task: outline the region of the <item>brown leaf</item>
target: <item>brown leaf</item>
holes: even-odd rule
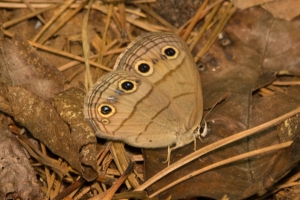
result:
[[[269,2],[275,1],[273,0],[254,0],[250,1],[238,0],[232,0],[232,2],[237,8],[244,9],[259,5],[263,4],[267,4]]]
[[[64,76],[52,65],[46,60],[42,58],[32,46],[19,34],[15,34],[12,40],[5,38],[1,40],[1,51],[0,58],[1,62],[0,64],[2,76],[0,78],[0,82],[5,84],[8,86],[21,86],[41,97],[46,99],[51,97],[55,94],[63,90]]]
[[[43,99],[48,99],[58,92],[63,91],[63,84],[64,76],[46,60],[39,56],[35,49],[29,45],[25,39],[20,34],[16,34],[12,40],[2,39],[2,61],[1,58],[2,74],[0,81],[6,86],[1,89],[1,110],[13,116],[15,120],[25,126],[33,135],[47,146],[51,151],[67,160],[69,164],[81,173],[83,177],[90,181],[97,177],[96,164],[96,138],[88,125],[83,123],[82,104],[85,93],[79,92],[74,89],[69,91],[74,91],[77,96],[73,97],[61,95],[55,98],[60,102],[55,104],[63,119],[60,119],[52,105]],[[21,86],[19,87],[11,87],[5,92],[7,86]],[[71,134],[68,126],[63,120],[64,120],[71,126]]]
[[[71,132],[71,141],[75,148],[76,144],[76,151],[79,155],[82,171],[83,176],[86,180],[91,181],[98,177],[97,168],[96,141],[97,143],[96,137],[93,131],[89,125],[84,119],[83,114],[83,102],[85,97],[85,93],[81,90],[76,88],[71,88],[58,94],[53,98],[53,102],[56,109],[61,118],[69,125]]]
[[[279,0],[281,1],[276,1],[260,5],[262,6],[262,7],[271,13],[275,18],[284,19],[290,21],[296,17],[300,14],[300,6],[298,1],[296,0]]]
[[[98,177],[94,170],[95,168],[94,158],[93,158],[95,146],[95,135],[93,138],[90,133],[84,132],[84,128],[78,127],[74,127],[75,130],[82,133],[77,135],[71,132],[67,124],[63,121],[50,103],[42,98],[41,98],[21,87],[8,87],[8,93],[5,95],[10,105],[13,114],[12,114],[16,122],[20,123],[30,131],[34,137],[46,145],[53,153],[62,157],[75,169],[82,174],[82,176],[90,180]],[[86,152],[81,152],[84,150],[89,150]],[[87,135],[83,134],[87,133]]]
[[[12,194],[22,199],[44,199],[43,194],[40,189],[40,185],[37,179],[34,171],[26,155],[24,150],[14,136],[6,129],[1,129],[0,140],[0,195],[0,199],[6,199]]]
[[[281,90],[275,91],[275,95],[267,97],[261,97],[251,93],[256,89],[266,85],[276,78],[274,71],[284,69],[299,74],[298,59],[299,45],[295,45],[299,40],[299,19],[289,23],[274,19],[265,10],[257,8],[236,13],[223,32],[220,38],[202,59],[202,63],[205,69],[201,74],[204,97],[204,107],[210,108],[226,92],[232,93],[227,99],[215,107],[206,119],[212,127],[206,139],[207,143],[197,142],[197,149],[229,136],[273,119],[300,106],[299,87],[295,86]],[[293,144],[288,148],[253,157],[217,168],[200,175],[194,177],[171,188],[159,196],[160,200],[170,196],[174,199],[181,199],[200,196],[220,199],[226,196],[230,199],[243,199],[256,194],[263,194],[286,174],[300,159],[299,142],[300,144],[299,114],[278,125],[260,132],[252,136],[225,146],[201,157],[173,172],[150,187],[148,192],[152,193],[183,176],[203,167],[224,159],[257,149],[292,140]],[[167,149],[159,150],[144,150],[146,174],[147,179],[166,167],[162,162],[166,159]],[[171,164],[193,151],[193,143],[175,151],[171,155]],[[289,28],[282,29],[284,26]]]

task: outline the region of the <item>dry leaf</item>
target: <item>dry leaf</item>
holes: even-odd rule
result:
[[[232,0],[232,2],[236,7],[241,9],[245,9],[255,6],[263,4],[274,1],[275,0],[253,0],[249,1],[241,0]]]
[[[281,1],[276,1],[261,5],[262,7],[271,13],[275,18],[284,19],[290,21],[296,17],[300,14],[300,6],[299,1],[295,0],[279,0]]]
[[[40,185],[38,181],[35,173],[26,155],[24,150],[13,134],[12,134],[6,129],[1,128],[0,131],[0,183],[0,199],[8,199],[12,194],[15,198],[18,197],[21,199],[45,199],[40,189]]]
[[[1,52],[0,56],[1,64],[1,71],[2,75],[0,78],[0,82],[5,84],[7,86],[21,86],[41,97],[46,99],[51,97],[55,94],[63,90],[64,77],[62,73],[60,72],[52,65],[46,60],[40,56],[34,48],[19,34],[15,34],[12,40],[5,38],[1,40]]]
[[[53,98],[57,100],[56,104],[60,117],[51,104],[45,100],[57,93],[63,91],[63,84],[64,76],[54,67],[47,61],[40,56],[32,46],[20,35],[16,34],[12,40],[2,39],[2,54],[3,62],[1,63],[3,76],[0,81],[4,86],[1,91],[1,110],[13,116],[15,120],[25,126],[32,134],[49,148],[53,152],[63,158],[85,178],[89,181],[93,180],[97,177],[96,164],[96,138],[88,125],[84,123],[82,111],[84,93],[75,89],[67,91],[65,97],[62,93]],[[62,120],[64,120],[70,125],[71,131],[67,124]],[[10,86],[20,86],[18,87],[8,87]],[[73,92],[73,94],[68,94],[68,92]]]
[[[97,166],[96,137],[93,131],[89,125],[84,119],[82,111],[83,111],[83,102],[85,97],[85,93],[81,90],[76,88],[70,88],[70,89],[58,94],[53,98],[53,102],[56,109],[61,118],[69,125],[71,132],[71,137],[69,141],[74,147],[76,146],[75,152],[78,152],[78,156],[80,160],[80,163],[82,170],[81,172],[84,178],[89,181],[94,180],[98,175],[97,170]],[[63,148],[60,150],[64,151]]]
[[[93,156],[95,152],[93,152],[96,144],[95,136],[91,138],[91,134],[83,135],[77,135],[73,136],[67,124],[62,120],[53,106],[47,101],[40,97],[39,97],[23,88],[19,87],[8,87],[7,93],[5,95],[12,111],[12,115],[15,121],[19,123],[28,129],[34,137],[46,145],[53,153],[62,157],[87,180],[91,180],[97,177],[97,173],[95,171],[95,165]],[[91,150],[87,152],[80,152],[86,149]],[[93,159],[92,164],[88,160]],[[92,155],[92,158],[89,156]]]

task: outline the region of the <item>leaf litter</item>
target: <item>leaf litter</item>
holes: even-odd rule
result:
[[[193,8],[188,2],[174,9],[189,8],[194,11],[179,16],[169,13],[174,18],[189,19],[190,24],[176,20],[174,26],[156,14],[165,2],[122,1],[112,2],[90,1],[90,14],[85,11],[89,2],[64,1],[62,5],[55,1],[49,3],[41,0],[33,2],[2,2],[2,30],[5,35],[1,39],[1,68],[0,109],[13,118],[16,130],[27,130],[22,132],[9,129],[17,135],[18,141],[4,127],[3,131],[4,143],[1,148],[10,140],[14,140],[15,149],[21,149],[21,143],[31,156],[29,160],[22,155],[22,164],[25,170],[22,177],[9,176],[2,170],[0,174],[9,186],[10,190],[1,190],[1,196],[14,198],[61,199],[68,195],[68,199],[121,199],[132,198],[145,199],[158,190],[186,175],[193,177],[178,184],[152,198],[166,199],[170,197],[174,199],[204,196],[217,199],[228,198],[236,199],[245,198],[258,199],[272,194],[271,188],[281,194],[283,186],[277,183],[294,167],[286,186],[291,197],[296,194],[297,166],[299,159],[299,116],[295,115],[272,127],[217,149],[169,173],[165,179],[160,171],[167,167],[163,162],[166,150],[143,150],[144,159],[141,158],[139,149],[132,148],[116,143],[112,144],[95,138],[90,128],[83,120],[82,111],[84,92],[105,70],[110,71],[118,53],[122,52],[126,44],[137,36],[149,31],[174,31],[186,38],[193,50],[197,63],[200,67],[204,96],[205,108],[211,108],[225,92],[231,92],[228,98],[216,105],[206,118],[209,128],[208,136],[204,139],[207,143],[197,142],[197,150],[213,144],[221,140],[281,116],[299,107],[298,86],[298,26],[297,14],[293,13],[284,17],[281,12],[279,18],[291,20],[290,22],[278,19],[258,6],[238,11],[226,1],[206,1]],[[244,157],[240,160],[221,165],[202,174],[191,174],[197,170],[253,150],[258,150],[258,154]],[[172,153],[172,164],[193,152],[193,145],[188,145]],[[146,189],[139,191],[142,183],[157,173],[163,178]],[[294,141],[283,149],[262,154],[262,149],[283,144],[290,141]],[[84,62],[90,64],[90,80],[86,79],[87,75]],[[136,160],[136,165],[130,170],[126,170],[130,164],[130,160]],[[263,4],[264,9],[274,8],[274,4]],[[32,145],[32,137],[42,143],[39,145]],[[4,158],[15,157],[14,153],[9,151]],[[14,165],[13,158],[4,164]],[[21,188],[25,186],[29,189],[25,193]],[[264,1],[257,1],[255,5],[260,5]],[[83,43],[89,44],[86,48],[82,48]],[[19,169],[9,168],[12,173]],[[294,7],[292,1],[286,6]],[[83,18],[88,19],[83,27]],[[36,52],[30,45],[38,48]],[[144,164],[145,170],[140,170]],[[252,195],[266,195],[261,197]],[[32,173],[34,168],[36,176]]]

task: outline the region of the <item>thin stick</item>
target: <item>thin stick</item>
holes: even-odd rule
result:
[[[195,57],[194,60],[196,62],[200,59],[213,43],[222,29],[223,29],[229,19],[234,13],[236,10],[236,8],[230,3],[227,8],[224,15],[223,16],[215,30],[213,31],[212,35],[209,40],[208,40],[204,46],[198,53]]]
[[[23,4],[27,4],[25,5],[33,12],[37,11],[36,10],[35,8],[31,6],[30,2],[27,0],[21,0],[25,3]],[[45,23],[45,21],[43,17],[39,14],[38,13],[37,17],[44,25]]]
[[[205,22],[201,29],[197,35],[194,39],[194,40],[189,47],[190,50],[192,51],[202,36],[213,19],[217,12],[221,6],[223,4],[219,3],[221,4],[217,4],[209,14],[206,18],[205,21]]]
[[[40,49],[56,54],[70,58],[76,60],[83,62],[85,62],[84,58],[82,57],[71,54],[64,51],[59,50],[43,45],[27,40],[29,44]],[[107,71],[112,71],[112,69],[105,66],[104,66],[92,61],[90,61],[90,64],[94,66],[94,67],[98,67]],[[4,29],[2,29],[2,32],[6,35],[10,37],[13,37],[14,34]],[[116,50],[119,51],[119,50],[120,49]]]
[[[300,85],[300,81],[274,81],[272,84],[272,85],[283,86],[299,85]]]
[[[95,196],[89,199],[92,200],[111,200],[113,196],[117,190],[121,185],[127,178],[129,174],[131,174],[132,169],[133,171],[134,164],[132,163],[130,163],[125,171],[115,183],[106,191]]]
[[[50,26],[60,15],[61,17],[61,14],[76,0],[68,0],[70,1],[66,1],[62,7],[58,10],[57,14],[50,19],[39,32],[33,39],[33,40],[31,41],[36,42],[41,36]]]
[[[124,41],[125,38],[127,38],[126,27],[126,19],[125,6],[124,2],[123,1],[118,3],[119,16],[119,20],[121,28],[121,37]]]
[[[208,6],[207,7],[203,12],[201,16],[196,20],[200,21],[203,18],[217,5],[223,2],[225,0],[219,0],[213,3]],[[178,35],[182,35],[184,32],[184,28],[188,26],[190,24],[194,17],[193,17],[180,27],[178,29],[176,32]],[[202,27],[203,29],[203,26]]]
[[[63,71],[68,69],[78,64],[82,63],[82,60],[81,62],[79,61],[73,60],[75,61],[72,61],[64,65],[57,67],[59,71]],[[108,51],[107,50],[104,54],[103,52],[103,56],[106,56],[114,54],[122,53],[126,48],[117,48],[119,49],[115,49]],[[96,54],[95,54],[90,56],[90,61],[89,61],[92,66],[94,62],[95,63],[99,66],[99,69],[100,68],[105,67],[105,65],[101,65],[95,62],[92,60],[95,59],[100,55]],[[105,68],[106,71],[112,71],[112,69],[108,68],[110,70],[106,70]],[[100,67],[101,66],[103,66],[101,67]]]
[[[173,26],[163,18],[154,12],[153,10],[146,6],[141,4],[138,4],[140,5],[136,5],[140,8],[145,12],[151,16],[162,24],[170,29],[170,30],[175,31],[176,31],[176,28]]]
[[[38,41],[42,44],[46,41],[55,33],[61,28],[68,22],[82,9],[83,9],[87,2],[88,1],[83,1],[80,5],[80,6],[75,9],[71,11],[71,13],[69,14],[61,21],[56,24],[55,25],[47,35],[40,39],[42,40]]]
[[[205,0],[202,4],[198,10],[196,14],[193,18],[189,25],[185,31],[184,35],[182,37],[183,40],[186,41],[193,28],[194,28],[198,20],[201,16],[202,15],[205,8],[208,3],[208,0]]]
[[[27,15],[16,18],[4,23],[3,23],[2,27],[5,28],[9,27],[16,24],[20,22],[31,18],[48,10],[54,9],[56,6],[57,5],[53,5],[39,10],[37,10],[28,14]]]
[[[81,177],[81,178],[77,180],[66,188],[53,199],[54,200],[60,200],[62,199],[71,193],[75,190],[82,186],[86,181],[86,180]]]
[[[150,32],[167,31],[171,31],[170,29],[166,27],[153,24],[147,23],[146,23],[143,21],[136,19],[134,19],[130,17],[126,17],[126,21],[134,25]],[[108,10],[102,6],[97,5],[93,5],[93,8],[98,10],[103,13],[106,14],[108,13]]]
[[[121,174],[122,173],[124,172],[124,169],[123,169],[119,159],[118,160],[117,151],[114,145],[112,145],[110,149],[112,155],[114,159],[114,161],[117,167]],[[126,180],[125,183],[127,187],[128,191],[129,190],[133,187],[132,186],[128,180]],[[119,142],[114,142],[117,143]]]
[[[88,36],[88,28],[87,28],[90,11],[94,0],[90,0],[88,5],[88,9],[85,15],[83,20],[82,31],[82,44],[84,56],[85,62],[86,72],[85,70],[86,76],[84,77],[88,79],[87,80],[88,85],[85,85],[87,89],[93,86],[93,83],[90,71],[90,64],[89,60],[90,56],[90,42]]]
[[[104,54],[107,38],[107,34],[109,26],[109,25],[111,21],[113,10],[113,5],[112,2],[109,6],[109,11],[107,17],[107,22],[106,22],[104,31],[101,46],[100,44],[100,49],[98,57],[98,63],[102,64],[103,56],[103,52]]]
[[[54,4],[60,3],[63,1],[61,0],[53,0],[49,1],[50,0],[46,1],[35,1],[35,3],[31,3],[31,6],[34,8],[44,8],[50,6]],[[12,1],[14,0],[10,0],[8,1],[10,2],[5,2],[1,1],[0,4],[0,8],[12,8],[10,9],[17,8],[27,8],[27,6],[25,4],[21,3],[18,2],[20,1],[15,1],[16,3],[11,3],[10,1]],[[131,4],[144,3],[154,3],[157,1],[155,0],[131,0],[130,2]],[[71,8],[77,8],[81,2],[82,1],[77,1],[71,5]]]
[[[28,41],[31,45],[40,49],[45,50],[49,52],[64,56],[69,58],[77,60],[83,62],[85,62],[85,59],[82,57],[68,53],[64,51],[57,50],[47,46],[39,44],[34,42]],[[105,66],[104,66],[92,61],[89,61],[90,64],[96,67],[98,67],[107,71],[112,71],[112,69]]]

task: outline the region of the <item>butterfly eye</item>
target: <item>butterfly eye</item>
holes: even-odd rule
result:
[[[166,46],[162,48],[162,55],[166,56],[167,59],[174,59],[178,57],[179,53],[178,49],[172,46]]]
[[[100,104],[98,107],[98,112],[100,115],[100,116],[105,118],[110,117],[114,114],[116,110],[112,105],[106,104]]]
[[[124,92],[125,93],[131,93],[135,91],[136,91],[137,87],[137,82],[132,80],[121,80],[119,83],[119,89],[117,90],[120,90]]]
[[[107,119],[102,119],[101,122],[105,125],[109,124],[109,120]]]
[[[152,62],[141,60],[137,62],[136,61],[134,68],[137,73],[143,76],[148,76],[152,74],[153,72],[153,66]]]

